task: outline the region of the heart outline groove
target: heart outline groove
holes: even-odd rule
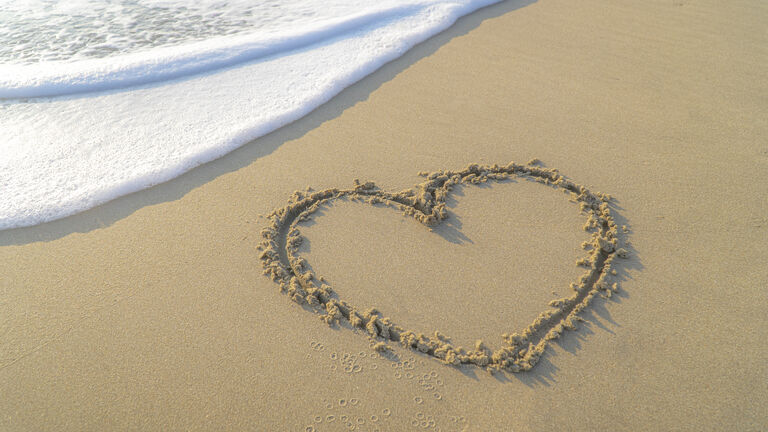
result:
[[[619,246],[620,235],[609,205],[610,195],[593,192],[561,175],[558,170],[541,167],[535,159],[523,165],[512,162],[504,166],[471,164],[461,171],[419,172],[426,180],[410,189],[397,192],[382,191],[372,182],[361,183],[357,178],[352,189],[331,188],[319,191],[295,191],[287,205],[266,216],[271,223],[261,231],[262,240],[258,246],[265,274],[278,284],[281,292],[288,294],[292,300],[320,313],[323,320],[330,325],[345,321],[354,328],[364,330],[371,338],[380,341],[373,346],[378,350],[387,349],[386,342],[395,342],[435,358],[448,365],[472,364],[493,371],[519,372],[533,369],[548,345],[566,330],[575,330],[577,321],[583,321],[579,314],[586,309],[597,295],[609,296],[618,289],[618,283],[611,279],[617,272],[613,269],[615,257],[627,257],[627,251]],[[455,185],[474,185],[510,179],[514,176],[535,181],[556,189],[563,189],[588,217],[584,230],[591,232],[591,241],[581,244],[585,249],[589,248],[588,255],[576,262],[588,269],[571,287],[574,292],[571,296],[551,301],[548,310],[541,313],[520,333],[502,334],[503,346],[491,352],[480,340],[471,351],[455,345],[436,331],[432,337],[400,327],[373,307],[363,311],[339,297],[327,282],[308,269],[307,261],[297,253],[303,239],[298,228],[299,223],[307,220],[323,205],[336,199],[344,198],[373,205],[380,204],[395,208],[430,228],[449,217],[445,200]]]

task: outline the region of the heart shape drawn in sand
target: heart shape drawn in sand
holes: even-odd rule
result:
[[[626,257],[626,250],[618,247],[619,233],[608,203],[612,199],[609,195],[593,192],[567,179],[556,170],[540,167],[535,159],[524,166],[511,162],[505,166],[472,164],[460,171],[441,171],[419,174],[427,179],[413,188],[394,193],[379,190],[373,182],[361,183],[355,179],[354,188],[296,191],[286,206],[276,210],[268,216],[271,224],[261,231],[263,239],[258,246],[265,274],[278,284],[281,291],[288,294],[294,301],[320,313],[323,320],[330,325],[344,320],[353,327],[364,330],[371,338],[378,339],[375,349],[386,349],[385,341],[393,341],[436,358],[449,365],[473,364],[490,370],[516,372],[530,370],[538,361],[550,341],[557,339],[565,329],[574,329],[580,313],[587,308],[595,296],[601,294],[608,296],[617,289],[617,283],[610,280],[617,272],[612,268],[615,257]],[[534,180],[553,189],[560,189],[572,195],[572,201],[579,204],[587,219],[584,229],[592,233],[592,241],[583,245],[588,250],[588,255],[576,263],[588,269],[571,287],[574,292],[571,296],[555,300],[521,332],[502,335],[504,346],[492,352],[480,342],[471,350],[455,346],[438,332],[429,336],[402,328],[372,307],[364,311],[341,299],[327,283],[308,269],[307,261],[297,253],[303,238],[298,229],[298,223],[309,219],[319,207],[335,199],[345,198],[374,205],[379,204],[396,208],[427,226],[434,226],[449,216],[446,207],[446,198],[455,184],[480,184],[492,181],[503,181],[513,176]]]

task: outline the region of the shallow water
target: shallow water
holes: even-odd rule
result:
[[[0,130],[4,131],[0,139],[0,229],[34,225],[77,213],[115,198],[166,181],[303,116],[349,86],[451,24],[459,17],[495,0],[396,0],[372,2],[357,0],[268,2],[206,1],[190,6],[180,1],[125,1],[113,4],[98,0],[67,3],[66,9],[48,0],[0,4]]]
[[[325,1],[283,0],[244,1],[240,0],[208,0],[192,2],[176,0],[124,0],[113,2],[98,0],[82,0],[62,2],[53,0],[39,0],[23,2],[0,2],[0,41],[0,64],[32,64],[44,61],[72,61],[113,56],[200,41],[219,36],[272,32],[301,27],[324,20],[353,14],[367,8],[363,2],[336,0]]]

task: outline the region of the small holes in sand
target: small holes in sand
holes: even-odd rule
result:
[[[388,425],[388,421],[392,413],[391,409],[387,407],[382,408],[375,401],[373,406],[366,406],[366,402],[357,397],[345,397],[338,399],[338,404],[323,402],[326,407],[331,407],[331,412],[320,415],[315,415],[312,419],[317,426],[318,424],[321,430],[339,430],[339,428],[353,430],[369,430],[373,429],[374,424],[379,425],[387,430],[394,430],[392,425]],[[314,431],[316,426],[310,425]],[[328,426],[322,427],[323,423]]]

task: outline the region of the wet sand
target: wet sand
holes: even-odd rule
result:
[[[507,2],[478,11],[347,90],[305,118],[179,178],[75,216],[36,227],[0,232],[0,430],[350,430],[470,430],[764,430],[768,425],[768,345],[765,341],[768,271],[768,153],[767,6],[759,1],[542,1]],[[311,218],[297,226],[303,239],[293,250],[332,290],[326,301],[297,280],[299,292],[264,275],[264,229],[273,223],[267,215],[286,206],[294,191],[367,190],[366,181],[391,194],[428,180],[418,172],[461,171],[471,164],[506,167],[510,161],[550,173],[552,168],[599,199],[584,199],[529,177],[457,183],[444,198],[445,220],[425,220],[416,213],[435,214],[436,190],[403,208],[342,198],[321,204]],[[544,312],[564,305],[550,302],[580,293],[569,285],[594,268],[584,257],[619,253],[627,257],[614,260],[607,289],[598,289],[573,326],[550,340],[533,361],[511,340]],[[608,204],[617,239],[615,248],[599,243],[600,221],[583,229],[590,211]],[[349,313],[333,313],[333,298],[360,308],[358,326]],[[387,320],[411,332],[413,337],[394,337]],[[461,366],[446,365],[448,343],[454,350]],[[548,323],[542,338],[560,323]]]

